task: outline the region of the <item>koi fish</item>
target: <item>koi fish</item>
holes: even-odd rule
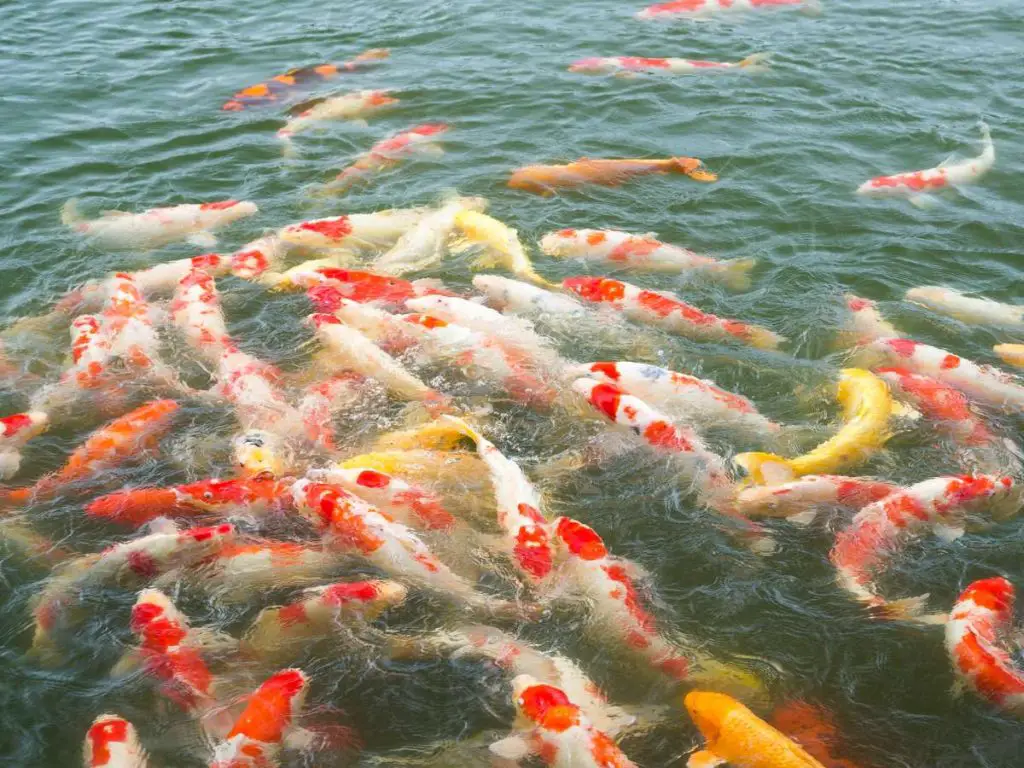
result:
[[[478,211],[470,209],[459,210],[454,222],[466,240],[466,245],[479,244],[485,246],[486,252],[473,263],[474,268],[491,268],[502,266],[518,277],[540,286],[550,288],[556,286],[537,274],[519,239],[517,231],[497,220]]]
[[[318,83],[319,81],[332,79],[342,73],[361,70],[389,57],[389,49],[370,49],[358,55],[354,59],[340,64],[326,63],[293,69],[283,74],[241,90],[222,106],[223,111],[241,111],[251,107],[262,106],[274,103],[289,95],[300,87]]]
[[[690,691],[683,700],[687,711],[705,739],[705,748],[691,754],[687,762],[687,768],[710,768],[727,763],[738,768],[824,768],[824,766],[788,737],[759,718],[745,706],[726,694],[706,691]]]
[[[270,589],[309,585],[325,578],[338,564],[337,556],[318,547],[312,547],[290,541],[257,540],[223,547],[216,557],[206,561],[200,568],[201,583],[219,599],[231,603],[243,602]]]
[[[857,599],[882,615],[912,619],[920,615],[927,594],[890,602],[879,595],[873,579],[889,557],[903,549],[908,540],[928,530],[947,540],[954,540],[963,534],[963,520],[967,512],[984,505],[1004,505],[1011,500],[1015,485],[1013,478],[991,475],[940,477],[927,480],[896,492],[862,509],[854,518],[850,526],[837,535],[830,559],[837,569],[839,584]]]
[[[361,250],[377,250],[391,247],[401,236],[420,221],[429,211],[425,208],[409,208],[405,209],[391,209],[365,214],[352,214],[304,221],[284,227],[276,235],[287,245],[313,250],[334,249]]]
[[[628,283],[604,277],[577,276],[564,279],[562,286],[587,301],[613,308],[620,311],[628,318],[636,322],[657,327],[693,340],[714,342],[735,341],[761,349],[776,349],[784,338],[766,328],[716,316],[688,304],[670,293],[650,291]]]
[[[1017,367],[1024,367],[1024,344],[998,344],[993,347],[993,351],[1006,363]]]
[[[541,584],[551,573],[554,561],[548,523],[541,510],[542,504],[540,496],[519,465],[502,454],[497,447],[464,421],[452,416],[447,416],[443,419],[473,441],[478,454],[490,471],[497,507],[498,522],[505,533],[505,545],[520,573],[533,585]]]
[[[227,346],[218,363],[214,392],[233,405],[236,417],[245,430],[262,430],[286,438],[292,435],[302,434],[303,424],[301,415],[284,396],[278,385],[281,374],[276,368],[232,346]]]
[[[824,506],[838,506],[858,510],[897,491],[899,487],[886,482],[868,478],[827,475],[806,475],[794,480],[776,485],[753,485],[745,487],[737,493],[734,501],[736,509],[740,514],[750,517],[784,517],[797,524],[808,525],[813,522],[820,508]]]
[[[86,734],[84,745],[84,768],[147,768],[148,762],[146,752],[140,744],[135,728],[128,720],[112,714],[104,714],[97,717],[92,723]]]
[[[581,259],[641,271],[683,273],[698,272],[723,283],[732,290],[744,290],[750,287],[749,271],[757,264],[755,259],[738,259],[722,261],[658,240],[653,233],[638,235],[616,230],[564,229],[545,234],[540,241],[540,248],[546,254],[553,257]]]
[[[250,430],[234,437],[232,443],[236,469],[243,477],[280,477],[291,464],[291,452],[289,447],[281,437],[275,434],[260,430]],[[306,418],[305,411],[302,418]]]
[[[770,724],[803,747],[811,756],[820,761],[825,768],[859,768],[858,764],[834,754],[837,744],[841,744],[843,739],[830,713],[821,707],[798,699],[787,702],[778,707],[772,712]]]
[[[192,269],[179,283],[169,308],[174,322],[183,332],[189,345],[208,362],[216,365],[233,345],[227,329],[214,279],[210,273],[202,269]]]
[[[888,383],[892,389],[903,394],[927,417],[934,420],[951,433],[960,441],[968,445],[985,445],[991,443],[994,436],[984,421],[975,414],[968,399],[961,391],[938,380],[922,374],[914,373],[907,369],[896,367],[882,367],[875,370],[876,374]]]
[[[512,736],[490,745],[490,751],[503,758],[518,761],[532,754],[538,755],[544,764],[558,768],[637,768],[635,764],[621,751],[612,738],[594,726],[578,705],[572,702],[563,690],[541,682],[527,675],[519,675],[512,682],[514,700],[524,734]]]
[[[301,599],[284,606],[263,609],[246,633],[242,646],[247,653],[265,659],[276,659],[286,656],[313,641],[331,636],[339,626],[351,626],[372,621],[385,611],[404,602],[408,593],[406,586],[394,581],[374,580],[336,583],[305,590]]]
[[[440,208],[424,216],[400,237],[393,247],[377,259],[374,263],[374,269],[380,272],[397,275],[416,270],[421,270],[441,262],[444,256],[449,239],[456,226],[457,218],[460,212],[483,210],[487,204],[483,198],[473,197],[456,197],[446,203]]]
[[[171,421],[180,407],[173,399],[152,401],[109,423],[96,431],[72,453],[62,468],[55,473],[40,478],[33,486],[7,490],[4,495],[8,503],[24,503],[33,498],[47,497],[67,485],[97,475],[155,448],[163,435],[169,430]]]
[[[230,260],[230,272],[237,277],[248,280],[253,280],[266,272],[278,269],[281,264],[289,245],[276,235],[269,235],[250,242],[231,255]]]
[[[310,479],[337,485],[359,496],[407,525],[433,530],[451,531],[457,522],[445,508],[441,499],[431,491],[423,487],[409,483],[399,477],[373,469],[353,467],[349,468],[334,467],[328,469],[310,470],[307,475]]]
[[[892,337],[897,337],[901,335],[898,330],[883,318],[874,301],[850,294],[845,294],[844,298],[849,314],[846,326],[841,333],[841,341],[845,347],[869,343],[879,338]]]
[[[587,310],[582,304],[572,297],[523,282],[496,275],[475,275],[472,281],[474,287],[486,296],[488,303],[501,311],[533,318],[549,316],[576,318],[586,314]]]
[[[627,74],[636,73],[659,74],[689,74],[725,71],[739,69],[751,71],[759,71],[768,68],[769,53],[756,53],[736,62],[721,62],[675,58],[655,58],[626,56],[585,58],[577,61],[569,66],[568,71],[576,73],[591,74]]]
[[[953,187],[976,183],[995,165],[995,152],[989,128],[985,123],[980,123],[983,149],[979,157],[955,163],[948,160],[936,167],[918,171],[876,177],[862,184],[855,192],[860,195],[872,197],[902,197],[908,199],[913,205],[924,206],[934,201],[930,193]]]
[[[48,429],[50,421],[47,413],[40,411],[29,411],[0,418],[0,480],[5,480],[15,475],[20,470],[21,456],[21,450],[29,440],[41,434]]]
[[[321,313],[312,315],[309,320],[315,328],[318,337],[330,353],[332,361],[342,367],[379,381],[391,392],[403,398],[438,404],[445,402],[444,397],[405,369],[399,362],[382,350],[358,330],[344,324],[335,316]]]
[[[745,397],[720,388],[713,382],[648,364],[621,361],[617,362],[599,362],[570,366],[566,371],[566,376],[590,378],[613,385],[655,407],[678,412],[683,419],[707,426],[726,424],[742,430],[764,435],[778,433],[782,427],[760,414],[752,402]]]
[[[339,298],[361,303],[378,303],[392,307],[402,307],[407,299],[438,293],[447,296],[447,291],[439,287],[436,281],[428,280],[407,281],[394,276],[365,271],[325,267],[320,267],[310,271],[292,273],[291,280],[294,285],[307,289],[307,296],[319,307],[331,308],[323,311],[335,311]]]
[[[960,390],[975,400],[997,407],[1006,408],[1024,408],[1024,386],[1009,374],[991,366],[980,365],[939,348],[904,338],[883,338],[873,342],[866,347],[866,351],[880,356],[890,363],[933,378]]]
[[[88,515],[126,524],[137,526],[161,516],[181,515],[192,516],[210,513],[225,517],[241,514],[262,515],[285,508],[290,483],[263,476],[246,478],[212,479],[165,488],[139,488],[119,491],[96,498],[85,506]]]
[[[885,445],[890,436],[889,424],[895,405],[885,381],[866,370],[849,368],[841,371],[836,397],[843,409],[843,425],[836,434],[807,453],[792,459],[787,459],[768,453],[742,453],[735,456],[732,462],[745,470],[754,483],[772,485],[810,474],[834,474],[845,468],[856,466],[867,460]]]
[[[687,426],[674,424],[670,418],[656,410],[639,398],[627,393],[616,385],[587,378],[578,378],[572,382],[572,389],[583,396],[597,411],[614,424],[628,428],[656,451],[682,460],[690,476],[696,481],[704,501],[720,496],[733,487],[724,459],[709,449],[697,433]]]
[[[508,182],[508,187],[546,196],[564,188],[573,188],[586,184],[596,184],[606,186],[617,186],[639,175],[679,173],[685,175],[694,180],[704,182],[713,182],[717,180],[717,175],[707,170],[700,159],[688,157],[673,157],[665,159],[594,159],[585,157],[566,165],[537,165],[521,167],[513,172]]]
[[[105,247],[152,249],[171,243],[184,240],[201,247],[214,247],[217,239],[210,231],[230,224],[240,219],[254,215],[259,210],[253,202],[229,200],[198,204],[185,204],[169,207],[155,208],[136,214],[119,211],[105,211],[99,219],[87,220],[78,212],[76,200],[70,200],[62,207],[61,222],[80,234],[94,239]]]
[[[1012,629],[1015,598],[1015,592],[1011,583],[1003,577],[992,577],[973,582],[962,593],[953,607],[945,626],[945,645],[958,679],[980,696],[1003,710],[1024,717],[1024,670],[1005,646],[1005,638]]]
[[[221,276],[230,270],[230,260],[216,253],[206,253],[192,257],[169,261],[141,270],[129,273],[134,283],[143,296],[150,297],[170,294],[187,275],[194,270],[200,269],[214,276]]]
[[[324,122],[343,120],[363,120],[383,108],[398,103],[398,99],[387,95],[385,90],[362,90],[329,97],[307,101],[289,111],[292,116],[276,134],[279,139],[290,143],[292,137]]]
[[[341,413],[350,412],[363,397],[368,380],[360,374],[349,372],[343,372],[316,383],[307,388],[298,406],[305,426],[307,440],[328,450],[336,449],[336,438],[333,426],[333,419]]]
[[[371,175],[381,172],[417,155],[436,156],[443,155],[444,151],[439,142],[440,137],[450,129],[448,125],[441,123],[419,125],[394,135],[377,143],[366,153],[360,156],[349,166],[340,172],[324,189],[329,192],[345,191],[357,183],[368,181]]]
[[[937,313],[948,316],[969,324],[989,324],[1019,331],[1024,330],[1024,307],[997,302],[990,299],[969,297],[954,289],[937,286],[924,286],[910,289],[905,293],[905,299],[910,302],[927,308]]]
[[[285,669],[276,673],[262,683],[248,699],[248,703],[224,741],[215,746],[210,768],[271,768],[278,765],[278,759],[287,739],[297,728],[295,723],[303,708],[308,686],[308,677],[300,669]]]

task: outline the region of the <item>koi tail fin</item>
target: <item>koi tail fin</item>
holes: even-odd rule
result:
[[[778,348],[785,338],[778,334],[765,328],[757,326],[750,326],[747,337],[750,344],[757,349],[769,350],[773,350]]]
[[[66,201],[61,209],[61,220],[62,224],[69,227],[73,227],[81,222],[85,221],[85,218],[80,212],[78,208],[78,202],[77,198],[73,198]]]
[[[990,129],[987,123],[980,121],[979,126],[983,147],[982,153],[979,159],[990,165],[994,163],[995,159],[994,143],[992,141]]]
[[[756,264],[756,259],[750,258],[740,258],[720,262],[713,267],[712,272],[719,281],[729,289],[735,291],[744,291],[749,289],[751,284],[750,273]]]
[[[880,605],[872,607],[872,613],[880,618],[892,620],[899,620],[930,625],[944,624],[948,618],[948,614],[942,613],[925,613],[929,593],[916,596],[892,601],[887,601]]]
[[[675,171],[686,175],[695,181],[708,182],[714,182],[718,180],[718,175],[706,169],[702,161],[696,158],[686,157],[672,157],[673,166]]]
[[[282,143],[282,155],[286,158],[294,158],[298,157],[298,151],[292,139],[292,131],[286,131],[282,129],[277,132],[277,137]]]
[[[757,53],[749,56],[738,62],[738,67],[752,71],[763,71],[770,68],[770,53]]]
[[[745,471],[753,483],[763,485],[777,485],[794,479],[795,474],[787,459],[774,454],[762,452],[748,452],[738,454],[733,457],[733,464]]]

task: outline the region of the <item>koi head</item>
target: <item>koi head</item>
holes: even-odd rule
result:
[[[691,718],[707,741],[709,745],[714,744],[721,735],[722,723],[729,714],[738,709],[744,709],[743,705],[728,695],[720,693],[703,691],[691,691],[685,696],[684,703]]]
[[[619,281],[601,277],[575,276],[563,280],[562,286],[575,293],[584,299],[593,302],[605,302],[612,303],[623,300],[625,293],[625,285]]]
[[[162,592],[156,589],[146,589],[140,592],[131,612],[130,628],[141,640],[144,648],[163,651],[179,646],[187,636],[189,629],[187,619],[176,608],[168,597]]]
[[[218,223],[229,223],[253,215],[259,211],[255,203],[248,201],[225,200],[201,204],[199,208],[202,213],[215,213]]]
[[[182,546],[210,554],[214,554],[233,542],[235,538],[236,530],[234,525],[225,523],[215,526],[190,528],[180,532],[177,537]]]
[[[283,475],[287,466],[290,462],[289,451],[281,438],[275,434],[261,430],[251,430],[233,439],[233,447],[236,465],[245,477],[279,477]]]
[[[607,63],[605,59],[598,57],[580,59],[569,66],[568,71],[576,73],[597,74],[608,71]]]
[[[1002,577],[992,577],[976,581],[969,585],[959,597],[957,603],[972,601],[976,606],[988,609],[1000,615],[1012,616],[1015,599],[1015,591],[1013,585],[1006,579]]]
[[[539,241],[539,246],[542,252],[550,256],[556,257],[571,256],[578,252],[579,233],[576,229],[567,228],[545,234]]]
[[[348,216],[343,215],[336,217],[305,221],[285,227],[278,233],[282,240],[292,244],[309,247],[322,247],[326,244],[337,244],[352,234],[353,228]]]
[[[247,707],[240,716],[227,736],[229,740],[238,735],[266,744],[279,744],[282,740],[285,732],[294,722],[301,711],[308,688],[308,678],[301,670],[292,668],[279,671],[266,680],[251,696]]]
[[[608,551],[601,537],[589,526],[567,517],[558,518],[555,528],[557,538],[573,555],[587,561],[599,560],[608,556]]]
[[[181,513],[187,509],[182,503],[180,495],[172,488],[139,488],[111,493],[98,497],[85,506],[85,510],[88,515],[113,521],[137,526],[161,516]]]
[[[209,479],[190,484],[179,486],[178,490],[194,505],[209,510],[258,502],[271,503],[277,498],[281,489],[281,484],[271,478],[254,477],[256,478],[236,478],[225,480]]]
[[[675,157],[673,160],[676,168],[679,172],[684,174],[696,181],[707,182],[714,182],[718,180],[717,174],[709,171],[704,165],[702,161],[696,158],[684,157]]]
[[[280,248],[280,242],[276,236],[270,236],[249,243],[230,257],[230,269],[232,274],[243,279],[252,279],[267,271],[277,256]]]
[[[31,411],[0,418],[0,445],[7,440],[21,444],[45,431],[49,425],[49,418],[47,413],[40,411]]]
[[[350,583],[338,583],[309,590],[308,594],[318,594],[325,604],[334,605],[361,605],[367,618],[375,617],[385,610],[403,603],[408,595],[408,587],[398,582],[387,580],[374,580]]]
[[[520,675],[513,679],[512,684],[515,705],[520,715],[535,725],[549,731],[562,732],[580,723],[580,709],[570,701],[564,691],[553,686],[540,683],[530,675]]]
[[[129,721],[116,715],[104,714],[95,719],[86,734],[84,749],[84,763],[87,768],[114,768],[125,765],[142,765],[145,761],[145,753],[139,743],[135,729]]]

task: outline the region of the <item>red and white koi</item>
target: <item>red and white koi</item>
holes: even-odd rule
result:
[[[776,485],[750,485],[743,488],[736,494],[734,501],[736,512],[748,517],[784,517],[797,524],[806,525],[812,523],[821,507],[842,507],[857,510],[882,499],[899,490],[897,486],[886,482],[869,478],[828,475],[807,475],[791,481]]]
[[[572,382],[572,389],[583,396],[600,413],[610,421],[635,433],[654,450],[681,459],[687,470],[699,487],[703,499],[711,500],[731,490],[732,482],[724,459],[709,449],[698,434],[691,427],[673,423],[670,417],[656,410],[639,398],[629,394],[615,385],[589,378],[579,378]]]
[[[456,519],[444,506],[442,499],[436,494],[424,487],[412,484],[394,475],[373,468],[337,467],[310,470],[307,475],[310,479],[337,485],[359,496],[409,526],[431,530],[451,531],[456,526]]]
[[[484,295],[490,305],[501,311],[532,318],[557,317],[579,318],[587,313],[587,309],[578,301],[571,296],[551,291],[529,283],[491,274],[474,276],[472,282],[474,287]]]
[[[299,222],[280,229],[277,234],[281,241],[291,246],[312,250],[334,250],[338,249],[353,250],[378,250],[391,247],[403,234],[416,224],[428,213],[430,209],[421,208],[390,209],[364,214],[351,214]]]
[[[308,297],[324,312],[335,312],[340,298],[360,303],[379,303],[391,307],[402,307],[407,299],[434,294],[451,295],[433,280],[406,281],[400,278],[363,271],[326,267],[321,267],[313,270],[293,273],[290,279],[299,287],[306,288]]]
[[[237,277],[251,281],[269,271],[275,271],[281,268],[288,246],[276,235],[269,235],[250,242],[231,255],[230,260],[230,272]]]
[[[609,278],[580,276],[564,279],[563,287],[588,301],[616,309],[635,322],[650,325],[694,340],[719,342],[735,341],[762,349],[776,349],[784,339],[768,329],[734,320],[721,318],[690,305],[671,294],[646,290],[634,285]]]
[[[877,354],[890,363],[933,378],[958,389],[977,401],[998,407],[1017,409],[1024,407],[1024,386],[1015,377],[994,367],[978,364],[939,348],[904,338],[881,338],[865,347],[869,353]]]
[[[985,505],[994,506],[1014,499],[1015,484],[1012,478],[987,475],[933,478],[898,491],[862,509],[854,518],[850,526],[837,535],[830,557],[837,570],[840,585],[860,601],[887,616],[909,618],[919,615],[927,595],[889,602],[879,595],[873,579],[892,555],[902,550],[908,540],[928,530],[948,541],[963,535],[963,522],[967,513]]]
[[[844,334],[851,345],[866,344],[880,338],[891,337],[897,337],[901,335],[895,327],[884,319],[878,310],[876,301],[845,293],[844,298],[849,314],[844,330]]]
[[[927,308],[937,313],[948,316],[969,324],[987,324],[1017,331],[1024,331],[1024,306],[1007,304],[984,298],[973,298],[951,288],[937,286],[924,286],[909,289],[904,296],[907,301]]]
[[[722,62],[676,58],[658,58],[627,56],[603,57],[595,57],[579,59],[568,67],[569,72],[588,74],[629,74],[636,73],[659,74],[689,74],[719,72],[733,70],[759,71],[767,68],[769,55],[765,53],[757,53],[735,62]]]
[[[155,208],[136,214],[119,211],[106,211],[98,220],[85,220],[78,211],[75,200],[69,200],[62,209],[62,223],[80,234],[93,238],[106,247],[135,248],[151,249],[184,239],[200,247],[211,247],[217,243],[211,231],[257,213],[258,209],[254,202],[229,200],[198,204],[185,204],[169,207]]]
[[[19,471],[21,462],[21,450],[29,440],[43,433],[49,427],[50,421],[48,414],[41,411],[29,411],[0,418],[0,480],[5,480],[13,476]]]
[[[304,706],[308,685],[308,677],[300,669],[284,669],[271,676],[248,698],[248,703],[224,741],[215,746],[210,768],[273,768],[280,764],[278,760],[288,738],[297,730],[296,721]]]
[[[86,734],[84,745],[84,768],[147,768],[148,761],[146,752],[139,742],[135,728],[128,720],[112,714],[102,714],[94,720]]]
[[[980,123],[983,150],[978,157],[956,163],[947,161],[933,168],[887,176],[876,177],[864,183],[856,190],[857,194],[872,197],[902,197],[919,206],[928,204],[931,199],[931,193],[958,186],[976,183],[995,165],[995,152],[989,128],[985,123]]]
[[[722,261],[658,240],[654,233],[638,235],[616,230],[563,229],[544,235],[540,241],[540,248],[546,254],[554,257],[578,259],[641,271],[682,273],[694,271],[705,274],[712,279],[719,280],[732,289],[743,290],[750,286],[749,271],[757,264],[755,259],[739,259]]]
[[[146,301],[133,276],[128,273],[116,273],[109,281],[109,299],[102,314],[103,330],[110,342],[109,356],[123,361],[127,365],[165,384],[179,386],[177,373],[158,358],[158,351],[160,343],[156,328],[156,313]]]
[[[779,433],[781,426],[760,414],[752,402],[745,397],[720,388],[713,382],[648,364],[623,361],[615,362],[608,361],[569,366],[565,373],[572,377],[586,377],[614,385],[654,407],[667,410],[689,421],[707,426],[726,424],[742,430],[761,435]]]
[[[224,547],[215,557],[202,564],[200,571],[201,583],[219,599],[232,603],[243,602],[271,589],[296,586],[307,586],[323,579],[338,566],[338,556],[319,547],[313,547],[290,541],[256,540]]]
[[[557,768],[637,768],[635,764],[622,752],[611,737],[594,726],[579,706],[572,701],[562,689],[542,683],[528,675],[519,675],[512,682],[513,694],[518,716],[519,729],[523,731],[522,735],[514,735],[491,745],[490,750],[502,758],[518,761],[535,753],[545,765]]]
[[[354,626],[372,621],[385,611],[404,602],[408,593],[407,587],[397,582],[385,580],[334,583],[305,590],[301,599],[284,606],[263,609],[248,630],[242,643],[246,653],[265,659],[284,656],[313,641],[331,636],[339,626]]]
[[[275,511],[280,512],[288,507],[290,482],[263,476],[245,478],[211,479],[165,488],[138,488],[119,491],[96,498],[85,506],[88,515],[130,525],[137,526],[161,516],[194,516],[213,513],[224,518],[240,514],[265,515]]]
[[[1024,670],[1006,646],[1006,638],[1012,634],[1015,594],[1012,584],[1004,577],[992,577],[973,582],[959,597],[952,610],[945,625],[945,645],[958,679],[979,695],[1001,709],[1020,717],[1024,716]]]
[[[985,421],[975,414],[967,397],[961,391],[934,378],[899,367],[882,367],[875,369],[875,373],[889,384],[892,389],[908,398],[924,415],[938,423],[964,444],[973,446],[990,444],[995,438]]]
[[[722,14],[769,8],[790,7],[799,8],[807,13],[816,14],[822,9],[819,0],[672,0],[658,4],[652,5],[636,13],[637,19],[669,19],[686,17],[693,18],[704,18]]]
[[[364,376],[353,372],[343,372],[315,383],[307,388],[297,406],[303,420],[306,438],[312,443],[328,450],[336,449],[336,437],[333,426],[333,420],[339,414],[351,411],[363,398],[370,383]]]
[[[233,345],[228,332],[217,289],[213,276],[203,268],[194,268],[180,280],[170,305],[173,322],[182,330],[189,345],[209,363],[217,364]]]
[[[344,190],[361,181],[365,181],[372,175],[394,166],[406,159],[419,155],[437,156],[444,153],[439,140],[449,129],[448,125],[441,123],[420,125],[394,135],[377,143],[366,153],[357,158],[354,163],[342,171],[327,187],[331,190]]]
[[[517,463],[503,455],[498,448],[463,420],[447,415],[444,420],[473,441],[478,454],[489,469],[497,507],[498,522],[505,533],[505,545],[520,573],[532,584],[537,585],[544,582],[552,572],[554,560],[549,524],[543,514],[540,494]]]
[[[287,142],[295,135],[326,122],[344,120],[363,121],[383,108],[398,103],[398,99],[387,95],[385,90],[362,90],[305,102],[292,110],[290,118],[282,128],[277,131],[277,138]]]
[[[456,227],[459,215],[464,212],[478,212],[486,209],[487,201],[477,197],[455,197],[421,218],[401,236],[392,248],[376,259],[373,266],[376,271],[394,275],[400,275],[410,271],[421,270],[441,262],[446,252],[449,240]]]
[[[275,367],[252,356],[232,346],[227,346],[219,361],[214,391],[234,406],[236,417],[245,430],[263,430],[285,438],[302,434],[303,424],[302,416],[285,397],[278,385],[281,375]]]

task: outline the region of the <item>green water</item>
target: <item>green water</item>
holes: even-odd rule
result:
[[[722,22],[665,24],[636,22],[632,2],[309,2],[10,0],[0,8],[2,71],[0,154],[0,316],[9,321],[44,311],[68,289],[89,278],[194,254],[186,245],[145,253],[104,252],[60,227],[58,211],[73,196],[91,213],[233,197],[258,202],[261,213],[225,231],[219,249],[226,253],[270,229],[304,218],[429,203],[451,190],[490,198],[490,213],[517,228],[527,243],[548,230],[573,226],[649,231],[703,253],[758,258],[753,290],[738,295],[664,276],[633,278],[646,286],[677,290],[707,310],[768,326],[789,338],[788,355],[709,347],[659,337],[645,359],[704,374],[754,399],[768,416],[789,423],[824,426],[834,414],[826,392],[841,359],[830,353],[845,290],[878,300],[885,316],[914,337],[984,362],[998,337],[899,302],[908,286],[939,283],[1019,303],[1024,204],[1020,183],[1024,96],[1019,84],[1024,18],[1012,0],[826,2],[823,16],[771,11]],[[761,657],[782,669],[774,693],[820,702],[835,714],[850,758],[863,766],[1018,766],[1024,758],[1024,726],[970,696],[955,698],[940,629],[873,622],[834,585],[828,530],[774,526],[779,551],[765,559],[743,550],[676,488],[670,468],[640,453],[567,476],[542,472],[552,458],[578,447],[603,426],[519,411],[499,401],[492,431],[502,448],[535,473],[554,514],[571,514],[593,525],[615,550],[650,571],[659,620],[719,653]],[[125,621],[133,595],[114,593],[96,601],[67,666],[46,672],[20,658],[27,644],[28,603],[47,571],[12,555],[0,567],[0,765],[75,766],[86,726],[99,712],[117,711],[133,720],[159,766],[203,765],[203,753],[178,713],[159,706],[146,683],[118,684],[107,673],[131,638]],[[499,736],[509,721],[508,687],[496,671],[468,662],[396,663],[349,647],[321,648],[298,661],[315,679],[310,702],[357,728],[366,744],[362,765],[385,765],[486,730]],[[274,108],[231,115],[218,108],[234,91],[293,67],[346,59],[369,47],[389,47],[392,58],[336,86],[394,88],[402,103],[364,128],[344,125],[298,141],[301,157],[285,161],[273,133],[282,123]],[[93,551],[119,533],[82,522],[82,505],[91,495],[129,483],[177,482],[227,471],[226,441],[233,431],[229,411],[191,405],[163,460],[114,472],[95,487],[27,512],[38,530],[81,552]],[[675,711],[653,729],[622,742],[640,766],[679,766],[699,739],[674,695],[644,683],[581,633],[582,615],[569,612],[521,629],[524,636],[578,658],[618,703],[669,703]],[[931,592],[933,610],[946,610],[968,581],[999,572],[1024,585],[1024,522],[1012,521],[948,544],[925,542],[895,563],[888,586],[898,595]],[[701,157],[722,178],[711,186],[665,176],[543,199],[508,190],[503,180],[519,164],[590,157],[682,155]],[[928,209],[855,198],[851,190],[873,175],[933,166],[953,151],[973,156],[982,117],[992,126],[998,161],[983,183]],[[220,285],[232,330],[251,352],[288,367],[303,362],[305,301],[226,279]],[[412,162],[339,201],[306,194],[384,135],[421,122],[452,123],[444,158]],[[732,61],[761,50],[773,53],[773,68],[765,75],[619,79],[569,74],[568,63],[592,55],[677,56]],[[866,471],[908,482],[959,469],[952,447],[924,425],[899,437]],[[99,420],[86,415],[30,445],[20,482],[54,468]],[[178,596],[194,622],[239,630],[260,606],[224,607],[187,591]],[[63,331],[54,337],[7,340],[35,372],[50,376],[67,343]],[[415,603],[388,625],[414,633],[442,626],[429,604]],[[557,340],[567,356],[585,360],[615,352],[566,332]],[[434,766],[488,765],[485,751],[462,746],[435,759]],[[0,412],[24,409],[31,382],[5,382]],[[465,258],[455,258],[430,274],[456,287],[469,285]],[[580,266],[537,257],[537,270],[553,280],[575,273]],[[376,430],[356,415],[349,426],[357,436]],[[1012,438],[1021,423],[1003,417],[996,427]],[[337,756],[319,754],[312,765],[344,764]],[[717,441],[723,453],[751,447]],[[395,409],[374,417],[396,424]]]

